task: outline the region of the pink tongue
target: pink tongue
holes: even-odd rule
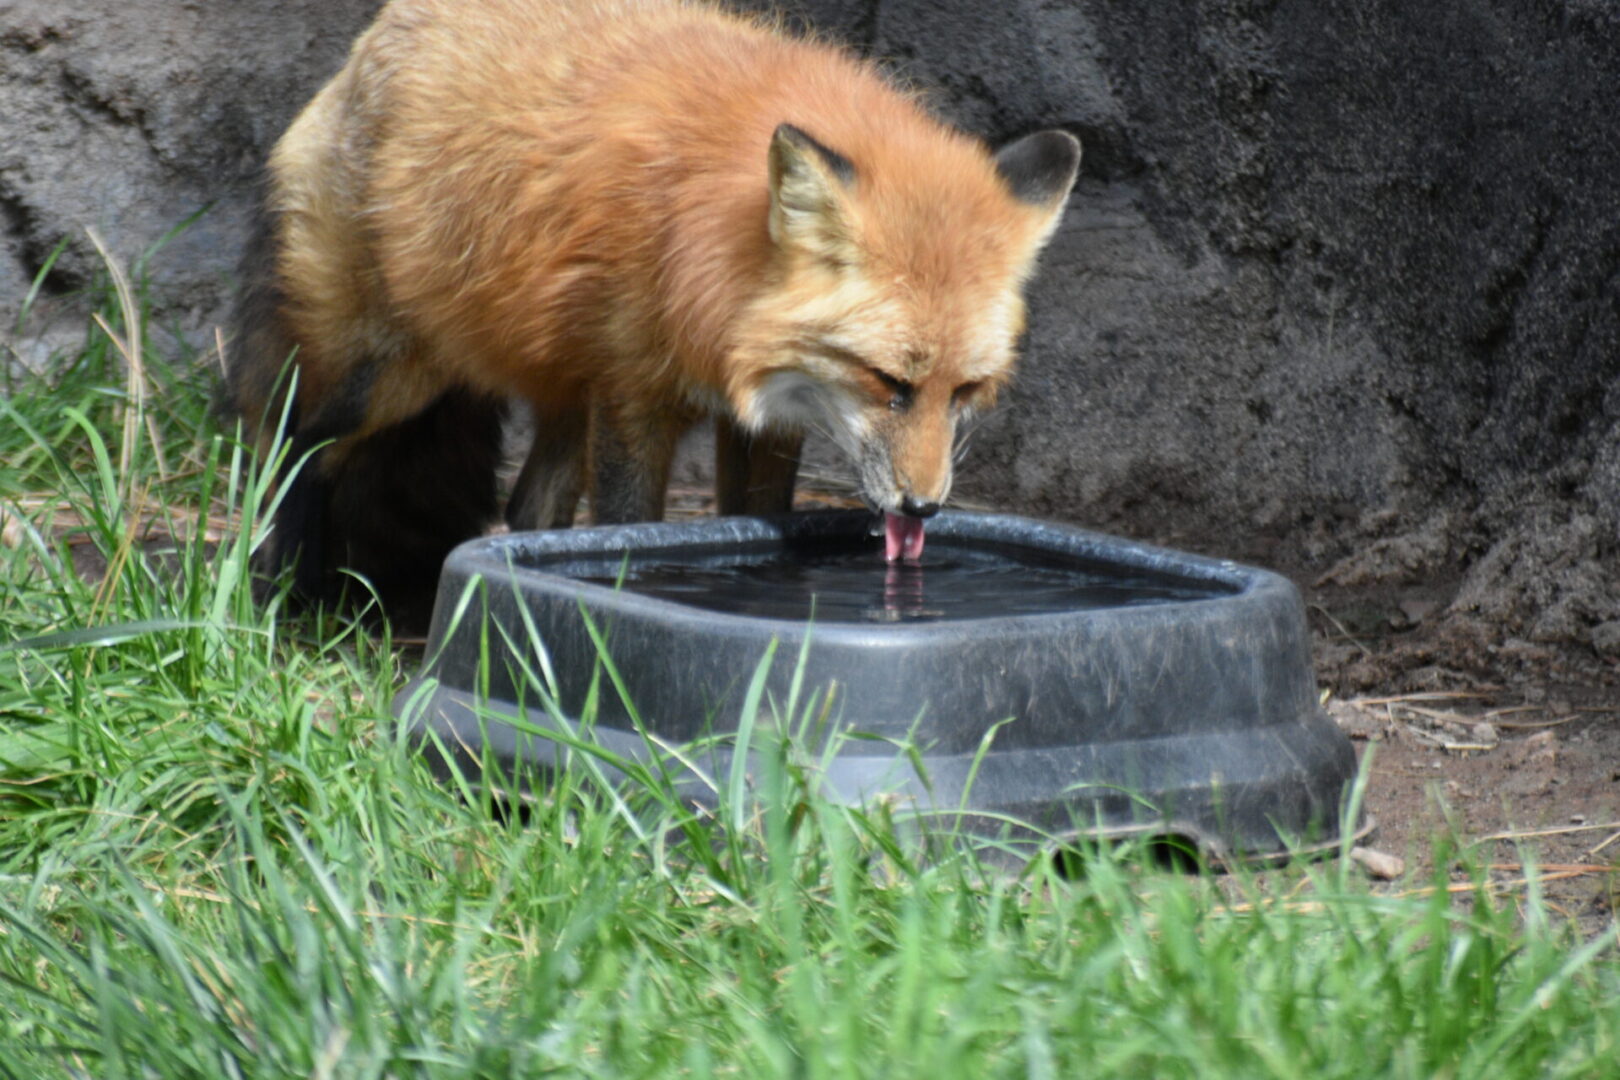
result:
[[[887,561],[894,562],[903,559],[919,560],[924,547],[924,519],[885,511],[885,553]]]

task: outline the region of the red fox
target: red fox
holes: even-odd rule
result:
[[[804,432],[823,431],[851,460],[863,499],[885,518],[889,559],[920,555],[924,522],[948,498],[955,430],[965,416],[990,405],[1010,373],[1025,314],[1020,291],[1059,218],[1078,171],[1080,143],[1064,131],[1038,131],[994,152],[931,117],[915,97],[845,50],[697,0],[392,0],[272,151],[260,231],[246,254],[224,401],[269,441],[291,386],[292,455],[313,455],[288,490],[271,533],[272,560],[297,563],[304,592],[328,593],[343,566],[369,576],[381,593],[434,579],[444,554],[493,518],[502,408],[513,397],[532,406],[536,436],[505,513],[513,528],[567,527],[584,488],[596,522],[658,520],[677,439],[701,417],[717,419],[717,503],[721,514],[788,510]]]

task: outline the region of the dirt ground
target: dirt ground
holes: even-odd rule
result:
[[[1478,859],[1491,865],[1491,878],[1511,890],[1525,877],[1524,864],[1533,861],[1543,876],[1547,895],[1559,911],[1589,928],[1609,922],[1620,899],[1620,710],[1613,695],[1584,688],[1529,686],[1512,690],[1480,691],[1464,696],[1437,692],[1328,700],[1328,712],[1351,737],[1362,760],[1372,755],[1365,805],[1378,824],[1364,846],[1402,858],[1409,875],[1402,885],[1434,882],[1436,839],[1448,837],[1459,845],[1478,845]],[[1450,880],[1466,881],[1461,869],[1453,866]]]
[[[1524,895],[1525,862],[1538,866],[1548,902],[1591,934],[1613,919],[1620,899],[1620,695],[1614,660],[1570,649],[1551,649],[1492,637],[1473,621],[1446,617],[1447,586],[1386,592],[1338,590],[1303,581],[1319,684],[1326,690],[1326,710],[1351,738],[1361,759],[1372,758],[1365,805],[1378,824],[1364,846],[1402,859],[1407,874],[1390,884],[1393,890],[1434,883],[1437,839],[1474,849],[1506,894]],[[1467,879],[1455,863],[1445,875],[1455,884]]]

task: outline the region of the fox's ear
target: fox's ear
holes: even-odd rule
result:
[[[1044,243],[1056,226],[1077,176],[1081,157],[1081,144],[1077,138],[1065,131],[1052,129],[1034,133],[1006,145],[995,154],[996,167],[1013,196],[1020,201],[1044,213],[1046,218],[1041,229],[1040,242]]]
[[[1035,206],[1044,207],[1065,200],[1076,178],[1081,156],[1080,140],[1065,131],[1052,129],[1025,136],[1003,147],[995,155],[996,167],[1014,196],[1021,201]]]
[[[769,150],[769,233],[779,247],[797,247],[835,262],[848,261],[850,243],[843,210],[843,193],[856,179],[853,163],[793,125],[784,123],[775,128]]]

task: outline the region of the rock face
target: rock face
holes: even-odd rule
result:
[[[1620,12],[1594,0],[1460,0],[1441,11],[1391,0],[1144,4],[1113,0],[809,0],[791,7],[816,26],[892,62],[958,124],[997,142],[1049,124],[1068,127],[1087,145],[1081,183],[1032,289],[1032,327],[1017,387],[977,434],[959,493],[976,501],[1283,566],[1332,591],[1426,589],[1438,603],[1400,662],[1475,670],[1554,663],[1584,678],[1613,669],[1609,630],[1620,617],[1615,555],[1620,499],[1620,129],[1612,115],[1620,71]],[[103,15],[63,14],[54,0],[0,0],[0,317],[60,239],[95,223],[118,251],[134,255],[208,202],[214,207],[151,262],[155,293],[201,330],[228,286],[251,180],[264,152],[378,6],[373,0],[239,0],[229,5],[133,0]],[[94,265],[76,241],[46,282],[58,294],[81,286]]]
[[[380,5],[376,0],[240,0],[225,5],[198,0],[137,0],[120,4],[67,4],[57,0],[0,0],[0,315],[8,326],[37,271],[64,237],[70,241],[41,290],[47,298],[82,289],[98,268],[83,230],[93,226],[120,257],[135,260],[190,218],[197,217],[148,262],[153,296],[170,311],[188,312],[194,329],[219,309],[242,238],[249,192],[266,150],[319,83],[340,66],[351,41]]]

